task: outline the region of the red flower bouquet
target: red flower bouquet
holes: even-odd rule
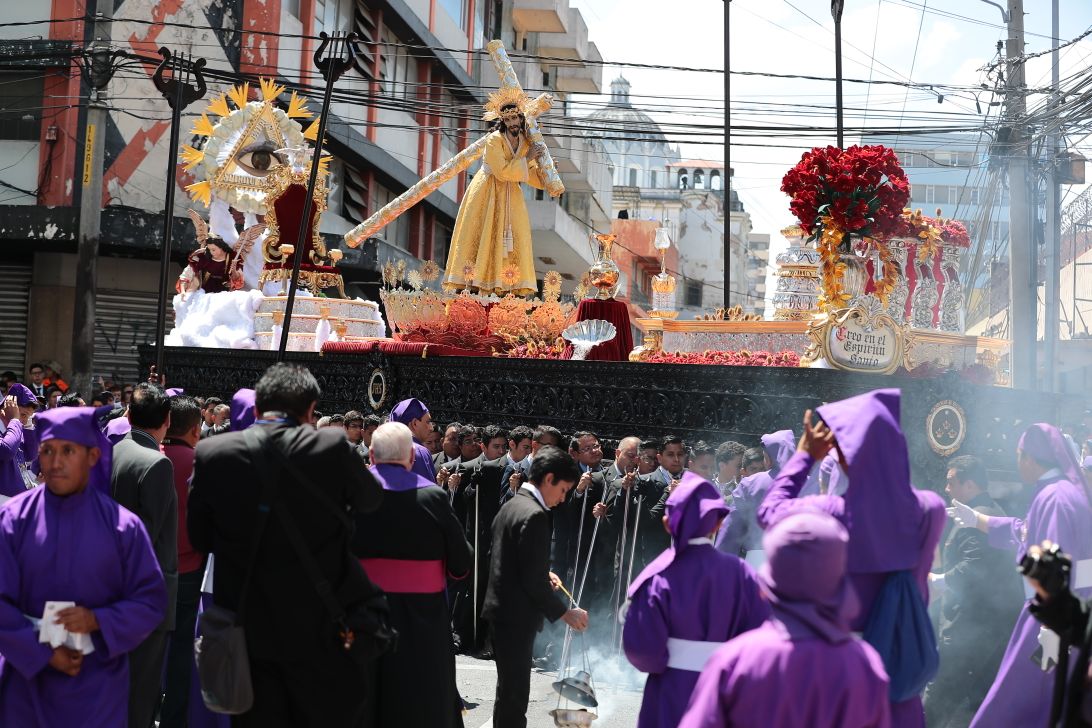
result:
[[[848,254],[851,236],[876,237],[891,234],[899,223],[903,210],[909,199],[910,184],[893,151],[881,145],[869,146],[853,146],[843,151],[835,147],[815,148],[803,155],[799,163],[784,176],[781,189],[791,197],[790,209],[813,239],[819,238],[825,230],[840,232],[839,243]]]
[[[969,234],[965,226],[960,222],[956,220],[948,220],[942,222],[941,229],[941,240],[948,244],[963,248],[970,248],[970,243]]]

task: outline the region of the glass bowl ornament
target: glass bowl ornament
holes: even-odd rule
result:
[[[575,323],[566,328],[562,333],[563,338],[570,342],[573,346],[572,360],[584,360],[592,348],[597,345],[613,339],[617,333],[616,327],[608,321],[597,319],[592,319]]]
[[[596,260],[589,270],[590,285],[598,290],[597,299],[606,300],[614,296],[620,280],[620,270],[611,257],[612,251],[616,236],[612,234],[597,234],[592,237],[598,245]]]

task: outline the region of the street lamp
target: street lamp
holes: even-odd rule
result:
[[[844,0],[831,0],[831,11],[835,27],[836,82],[836,121],[837,145],[839,149],[843,148],[843,106],[842,83],[842,61],[841,38],[841,21],[844,4]]]

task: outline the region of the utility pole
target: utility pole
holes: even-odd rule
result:
[[[1012,343],[1010,357],[1013,386],[1020,389],[1034,389],[1037,381],[1037,347],[1035,282],[1037,263],[1035,259],[1030,221],[1029,178],[1029,158],[1024,122],[1026,110],[1024,61],[1020,58],[1024,52],[1024,21],[1023,0],[1008,0],[1008,36],[1006,44],[1007,67],[1006,80],[1006,109],[1009,126],[1009,137],[1005,152],[1008,157],[1008,173],[1010,193],[1010,291],[1009,330]]]
[[[97,0],[92,41],[87,60],[90,99],[84,134],[84,155],[82,160],[80,221],[74,304],[71,386],[89,402],[93,396],[92,385],[94,358],[94,327],[96,308],[97,263],[101,222],[104,163],[104,144],[107,116],[104,90],[112,76],[110,42],[114,0]]]
[[[1044,377],[1043,388],[1047,391],[1056,391],[1056,365],[1060,323],[1061,203],[1061,191],[1059,183],[1058,162],[1061,144],[1061,134],[1056,131],[1047,138],[1047,185],[1045,242],[1046,288],[1044,319]],[[1052,47],[1051,62],[1052,104],[1057,108],[1059,100],[1059,0],[1051,0],[1052,20]]]
[[[729,1],[724,1],[724,116],[725,120],[724,129],[724,177],[722,181],[722,188],[724,195],[723,208],[725,216],[723,247],[723,306],[726,310],[731,307],[731,209],[731,175],[730,154],[729,75]]]

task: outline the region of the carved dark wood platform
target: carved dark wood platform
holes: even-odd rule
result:
[[[757,446],[760,434],[790,428],[799,433],[802,414],[807,408],[884,386],[903,389],[902,426],[909,440],[914,478],[919,486],[943,489],[946,458],[934,452],[926,438],[926,419],[938,402],[955,401],[966,413],[967,435],[957,454],[973,454],[983,458],[991,470],[1015,470],[1015,445],[1022,430],[1033,421],[1056,421],[1058,399],[1050,395],[971,384],[954,375],[931,379],[851,374],[833,370],[446,357],[401,356],[372,352],[365,354],[290,354],[289,360],[309,366],[322,387],[321,412],[343,412],[349,409],[385,414],[394,402],[415,396],[428,404],[435,420],[508,426],[550,424],[568,433],[586,428],[613,442],[626,435],[657,437],[673,432],[692,442],[702,439],[714,443],[733,438]],[[253,386],[263,370],[274,361],[274,352],[167,347],[165,365],[169,386],[228,400],[236,389]],[[151,361],[151,348],[141,348],[142,370]],[[369,394],[380,406],[369,406]]]

